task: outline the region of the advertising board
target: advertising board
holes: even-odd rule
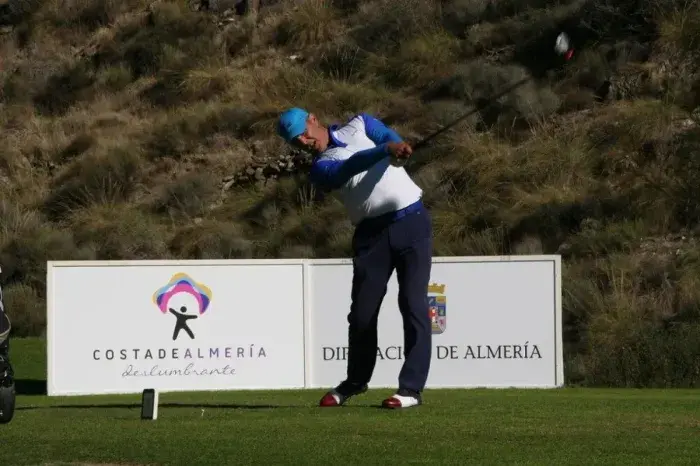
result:
[[[257,389],[329,388],[344,380],[347,364],[348,313],[351,305],[352,261],[347,259],[320,260],[125,261],[49,262],[47,274],[47,327],[48,395],[65,395],[138,393],[147,387],[163,391],[195,391]],[[434,257],[428,298],[432,332],[432,362],[427,388],[517,387],[550,388],[564,384],[561,324],[561,266],[559,256]],[[379,312],[377,361],[370,387],[395,387],[404,357],[403,323],[398,304],[398,284],[393,274]]]
[[[102,394],[140,392],[145,388],[154,388],[162,391],[302,388],[304,384],[303,264],[299,261],[239,261],[233,266],[226,261],[140,262],[80,262],[50,263],[48,270],[48,391],[50,395]]]
[[[515,387],[554,387],[562,384],[560,297],[558,277],[559,261],[553,258],[523,256],[510,261],[497,258],[436,258],[433,263],[428,297],[432,327],[432,359],[426,388]],[[310,265],[309,276],[312,284],[308,320],[310,326],[307,356],[310,360],[310,387],[334,386],[346,376],[348,330],[347,317],[351,302],[352,261],[317,261]],[[394,272],[379,312],[377,361],[370,387],[395,387],[404,357],[403,321],[398,304],[398,284]]]

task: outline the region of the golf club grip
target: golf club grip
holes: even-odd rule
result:
[[[518,87],[524,84],[532,79],[532,77],[526,77],[508,87],[497,94],[491,96],[486,99],[486,105],[478,106],[456,119],[449,123],[445,126],[419,141],[411,148],[415,151],[425,146],[433,139],[444,132],[453,127],[460,122],[474,113],[487,107],[494,101],[502,97]]]

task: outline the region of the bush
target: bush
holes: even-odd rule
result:
[[[579,348],[568,346],[567,355],[578,355],[577,360],[566,361],[573,370],[567,375],[571,381],[589,386],[647,387],[698,387],[700,382],[700,295],[697,291],[698,260],[696,255],[663,259],[625,260],[624,256],[615,256],[599,262],[585,273],[581,262],[577,264],[575,274],[567,273],[564,308],[568,321],[577,329],[574,335],[568,334],[567,345],[579,344]]]
[[[205,220],[201,223],[180,228],[176,233],[171,243],[171,249],[175,258],[188,259],[228,259],[253,258],[254,247],[253,243],[244,237],[239,226],[231,223]]]
[[[696,0],[691,0],[686,2],[660,2],[661,8],[663,14],[660,24],[659,31],[661,43],[669,47],[674,48],[682,53],[689,54],[696,57],[700,54],[700,1]]]
[[[157,223],[154,218],[150,217],[133,205],[123,204],[118,205],[108,204],[102,204],[83,209],[75,213],[70,220],[70,227],[73,232],[76,243],[81,247],[94,250],[96,260],[149,260],[166,259],[168,255],[168,233],[165,227]]]
[[[22,283],[33,288],[40,296],[45,297],[46,277],[46,262],[50,260],[87,260],[95,258],[94,253],[90,248],[80,248],[76,245],[72,234],[65,230],[57,230],[44,225],[36,229],[22,232],[9,239],[2,247],[0,251],[0,264],[2,264],[2,276],[5,283]]]
[[[383,75],[389,84],[396,87],[415,87],[419,89],[434,83],[435,81],[449,76],[454,69],[457,62],[460,44],[458,40],[444,31],[436,31],[414,36],[402,43],[399,47],[397,53],[390,56],[382,69],[378,70],[377,74]]]
[[[91,153],[75,161],[64,174],[55,181],[53,188],[44,205],[44,210],[50,218],[55,220],[77,208],[84,207],[94,204],[118,203],[127,200],[135,192],[141,167],[141,161],[139,155],[128,148],[121,148],[111,150],[102,154]]]
[[[181,177],[164,187],[163,192],[157,200],[154,207],[158,213],[166,213],[176,221],[190,220],[203,215],[210,210],[210,206],[220,193],[217,180],[209,173],[192,172]]]
[[[92,87],[95,81],[94,71],[81,61],[76,64],[67,66],[59,73],[50,77],[44,89],[34,97],[34,105],[40,112],[50,116],[57,116],[65,114],[77,101],[90,98],[94,95]]]
[[[152,158],[171,157],[177,159],[201,146],[205,146],[218,134],[225,133],[237,138],[243,138],[251,136],[254,131],[254,124],[265,116],[255,110],[234,106],[211,104],[204,104],[168,116],[166,120],[157,127],[146,143]]]
[[[8,199],[2,199],[0,202],[0,218],[2,221],[0,224],[0,247],[11,240],[16,236],[21,236],[26,232],[30,232],[39,228],[42,222],[42,218],[36,210],[30,210],[25,208],[16,202],[12,202]]]
[[[514,66],[498,66],[483,62],[476,62],[458,67],[453,75],[438,82],[424,94],[426,99],[455,99],[481,107],[479,128],[487,129],[500,122],[515,126],[518,119],[528,124],[534,124],[555,113],[560,103],[557,95],[547,88],[541,88],[529,81],[523,83],[496,101],[490,100],[491,96],[498,94],[529,77],[524,69]]]
[[[47,2],[39,16],[40,20],[48,21],[57,30],[83,29],[87,32],[91,32],[98,28],[111,25],[119,16],[122,12],[135,9],[147,3],[143,0],[54,0]]]
[[[5,309],[11,320],[12,324],[12,337],[23,337],[44,335],[46,326],[46,308],[45,301],[34,288],[24,284],[20,283],[3,287],[3,293]]]
[[[389,57],[399,48],[401,44],[413,38],[417,30],[422,34],[431,34],[440,28],[440,20],[438,2],[432,2],[421,0],[376,0],[364,3],[360,6],[361,12],[359,24],[352,32],[352,36],[363,49]]]
[[[343,22],[339,20],[339,12],[329,0],[308,0],[303,2],[298,7],[288,11],[278,25],[274,37],[274,44],[282,46],[290,46],[297,50],[301,47],[319,44],[328,41],[341,31]]]
[[[185,104],[214,99],[225,93],[231,83],[232,77],[223,69],[215,70],[188,70],[166,71],[156,83],[142,93],[143,97],[156,105],[167,108],[174,108]]]

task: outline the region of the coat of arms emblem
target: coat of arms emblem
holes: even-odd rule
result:
[[[446,305],[445,284],[430,284],[428,288],[428,293],[429,313],[431,324],[433,334],[441,334],[445,332],[446,328]]]

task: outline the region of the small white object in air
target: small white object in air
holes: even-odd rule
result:
[[[555,51],[556,49],[557,53],[562,54],[566,53],[569,49],[569,42],[568,38],[566,34],[562,32],[563,33],[560,33],[556,40],[555,47]]]

